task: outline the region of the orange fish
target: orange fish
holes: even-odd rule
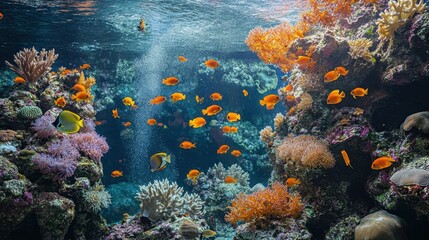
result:
[[[385,157],[376,158],[378,159],[374,160],[371,166],[372,169],[375,170],[379,170],[387,168],[391,166],[393,164],[391,163],[397,162],[394,159],[388,156],[383,156]]]
[[[291,187],[297,185],[298,185],[302,182],[298,179],[294,178],[288,178],[286,181],[286,185],[287,187]]]
[[[14,83],[20,83],[18,84],[24,83],[27,81],[23,78],[18,76],[16,78],[15,76]]]
[[[122,101],[125,106],[133,106],[135,103],[131,97],[125,97]]]
[[[241,156],[241,152],[238,150],[233,150],[232,152],[231,150],[231,155],[236,156],[234,157],[238,157]]]
[[[242,90],[243,95],[246,97],[248,96],[248,91],[246,90]]]
[[[351,163],[347,153],[344,149],[343,151],[342,149],[341,154],[346,165],[347,166],[351,167],[353,170],[353,166],[352,168]]]
[[[261,106],[262,106],[266,105],[266,109],[271,110],[273,109],[276,104],[280,101],[280,97],[278,95],[274,94],[270,94],[266,96],[259,102]]]
[[[213,101],[215,101],[222,100],[222,96],[223,97],[220,93],[214,92],[216,93],[211,94],[210,97]]]
[[[214,69],[218,67],[220,65],[219,62],[213,59],[210,59],[206,61],[205,62],[204,64],[208,67]]]
[[[191,169],[187,175],[187,179],[193,180],[192,181],[194,185],[195,185],[198,178],[200,176],[200,172],[198,170],[194,169],[192,169],[192,171]]]
[[[195,143],[193,143],[189,141],[184,141],[180,144],[180,148],[187,149],[196,148]]]
[[[230,184],[235,183],[238,181],[231,176],[227,176],[224,180],[224,182]]]
[[[202,110],[202,114],[204,115],[211,116],[218,114],[222,109],[220,106],[216,105],[212,105],[208,107],[207,108]]]
[[[325,74],[324,78],[324,82],[332,82],[336,80],[341,76],[340,73],[334,70],[333,71],[329,71],[329,72]]]
[[[327,104],[336,104],[340,103],[345,96],[345,93],[342,91],[341,93],[340,90],[334,90],[328,95],[327,100]]]
[[[296,110],[296,107],[294,106],[290,108],[287,113],[287,116],[290,116],[294,114]]]
[[[316,63],[313,59],[307,56],[298,56],[298,59],[294,61],[296,62],[294,63],[298,64],[301,67],[306,68],[310,68],[314,67],[314,66]]]
[[[162,103],[166,101],[166,97],[162,96],[158,96],[150,100],[150,104],[154,104],[157,105]]]
[[[225,133],[230,133],[231,130],[229,126],[225,126],[222,128],[222,132]]]
[[[127,127],[131,126],[131,122],[128,121],[128,122],[123,123],[123,126]]]
[[[85,70],[90,68],[91,66],[88,64],[87,63],[83,64],[81,67],[80,65],[80,70]]]
[[[75,94],[72,94],[71,99],[79,102],[82,101],[89,101],[93,98],[92,97],[88,92],[79,92]]]
[[[234,126],[231,126],[230,129],[231,134],[232,133],[236,133],[238,130],[238,128]]]
[[[231,148],[227,145],[221,145],[217,151],[217,154],[223,154],[227,153],[227,151]]]
[[[291,102],[295,100],[295,97],[292,95],[287,95],[286,97],[286,101]]]
[[[148,119],[147,122],[148,125],[152,126],[158,123],[157,122],[155,119],[151,118],[152,119]]]
[[[195,98],[195,99],[198,104],[202,104],[204,100],[204,97],[202,97],[200,98],[197,94]]]
[[[341,66],[339,66],[335,68],[334,71],[338,72],[340,75],[345,76],[348,74],[348,70],[345,70],[347,69]]]
[[[113,172],[112,170],[111,177],[115,178],[124,176],[123,175],[123,172],[122,171],[114,170]]]
[[[94,121],[95,125],[98,126],[102,125],[107,121],[103,120],[105,121]]]
[[[3,13],[0,12],[0,19],[1,21],[4,17]]]
[[[86,92],[86,87],[84,85],[80,84],[75,84],[72,89],[77,91],[80,92]]]
[[[178,84],[180,82],[178,78],[173,76],[169,77],[168,77],[164,79],[163,78],[162,84],[169,86],[174,86]]]
[[[175,102],[179,101],[184,100],[186,99],[186,95],[183,94],[179,92],[176,92],[170,95],[170,99],[174,102]]]
[[[64,106],[65,108],[66,102],[66,101],[64,97],[60,97],[58,98],[54,101],[55,105],[63,108]]]
[[[199,117],[195,118],[193,120],[189,120],[189,126],[193,127],[194,128],[198,128],[202,127],[206,124],[206,120],[202,117]]]
[[[183,56],[178,56],[178,60],[181,62],[187,62],[187,59]]]
[[[357,97],[365,97],[363,96],[368,95],[368,88],[364,89],[359,87],[352,90],[350,94],[352,95],[355,100],[356,98]]]
[[[72,73],[71,70],[67,69],[65,69],[62,73],[63,75],[67,75]]]
[[[120,118],[120,116],[118,114],[118,110],[117,109],[113,109],[112,112],[112,116],[115,118]]]
[[[293,86],[290,84],[288,84],[288,85],[284,87],[284,92],[291,92],[293,90]]]
[[[241,118],[240,114],[233,112],[229,112],[226,117],[229,122],[235,122],[241,120]]]
[[[52,75],[56,75],[56,73],[57,72],[53,71],[49,73]]]

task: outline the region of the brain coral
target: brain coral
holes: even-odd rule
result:
[[[355,240],[403,240],[407,239],[405,232],[406,222],[401,218],[397,216],[390,214],[383,210],[381,210],[374,213],[368,215],[363,218],[360,223],[355,229]]]
[[[401,127],[404,131],[409,131],[413,128],[415,128],[424,133],[429,133],[429,112],[425,111],[421,112],[420,112],[409,115],[405,120]]]
[[[33,120],[38,118],[42,116],[42,111],[39,107],[35,106],[23,106],[19,111],[19,116],[25,119]]]
[[[429,185],[429,171],[428,171],[421,169],[403,169],[401,170],[396,172],[391,176],[390,181],[394,183],[397,186],[408,186],[412,185],[427,186]]]

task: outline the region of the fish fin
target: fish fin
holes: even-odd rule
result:
[[[240,114],[237,114],[237,119],[240,120],[241,120],[241,118]]]
[[[84,119],[80,119],[77,123],[78,126],[82,128],[84,127]]]
[[[368,95],[368,88],[364,90],[364,95]]]
[[[71,99],[74,100],[78,97],[74,94],[72,94]]]
[[[345,97],[345,94],[343,90],[340,94],[340,97],[343,98]]]
[[[354,99],[357,99],[355,95],[353,93],[352,95]]]
[[[195,148],[196,148],[196,145],[195,143],[191,146]]]
[[[186,99],[186,95],[183,95],[183,100],[185,100]]]
[[[264,106],[265,105],[265,101],[264,100],[260,100],[259,102],[261,106]]]
[[[301,184],[301,182],[298,178],[298,181],[297,179],[295,183],[297,184]]]
[[[193,126],[194,125],[193,120],[189,120],[189,126]]]
[[[171,155],[167,155],[169,156],[164,157],[165,161],[169,163],[171,163]]]
[[[207,110],[206,109],[202,109],[202,111],[203,115],[207,115]]]

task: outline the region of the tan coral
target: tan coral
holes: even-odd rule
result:
[[[17,132],[9,129],[7,130],[0,130],[0,142],[6,142],[14,140],[16,135],[17,135]]]
[[[266,126],[265,128],[260,131],[260,140],[268,145],[271,145],[276,134],[270,126]]]
[[[348,43],[350,47],[349,56],[350,54],[351,58],[356,59],[362,58],[367,61],[370,62],[372,61],[373,57],[369,49],[370,48],[372,47],[373,43],[372,41],[366,38],[358,38],[360,39],[353,40],[349,40]]]
[[[307,93],[303,93],[300,97],[300,101],[295,109],[299,112],[307,111],[310,110],[313,104],[313,99],[311,95]]]
[[[285,117],[283,114],[279,113],[277,113],[274,119],[274,127],[275,131],[279,131],[277,130],[280,129],[283,123],[284,123]]]
[[[379,35],[380,40],[385,39],[389,39],[392,44],[394,36],[394,32],[402,26],[411,18],[417,13],[422,13],[426,10],[426,6],[423,0],[400,0],[396,1],[394,0],[390,0],[388,4],[388,8],[384,12],[380,14],[380,17],[377,21],[378,28],[377,31]]]

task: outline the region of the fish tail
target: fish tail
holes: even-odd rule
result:
[[[202,111],[203,115],[207,115],[207,110],[206,109],[202,109]]]
[[[168,163],[171,163],[171,155],[169,155],[165,157],[165,161]]]
[[[298,181],[297,179],[295,183],[297,184],[301,184],[301,182],[298,178]]]
[[[240,120],[241,120],[241,118],[240,114],[237,114],[237,119]]]
[[[265,105],[265,101],[264,100],[260,100],[259,102],[261,106],[264,106]]]
[[[78,97],[76,95],[72,94],[71,98],[73,99],[71,100],[74,100]]]
[[[150,100],[150,104],[154,104],[155,103],[154,100]]]
[[[193,120],[189,120],[189,126],[193,126],[194,125]]]
[[[196,148],[196,144],[194,143],[193,145],[192,143],[192,147]]]
[[[364,94],[364,95],[368,95],[368,89],[369,88],[365,89]]]
[[[345,97],[345,94],[343,90],[340,94],[340,97],[343,98]]]
[[[84,120],[82,119],[78,121],[77,124],[79,126],[82,128],[84,127]]]
[[[183,100],[185,100],[186,99],[186,95],[183,95]]]
[[[352,95],[355,100],[356,98],[356,97],[353,93]]]

